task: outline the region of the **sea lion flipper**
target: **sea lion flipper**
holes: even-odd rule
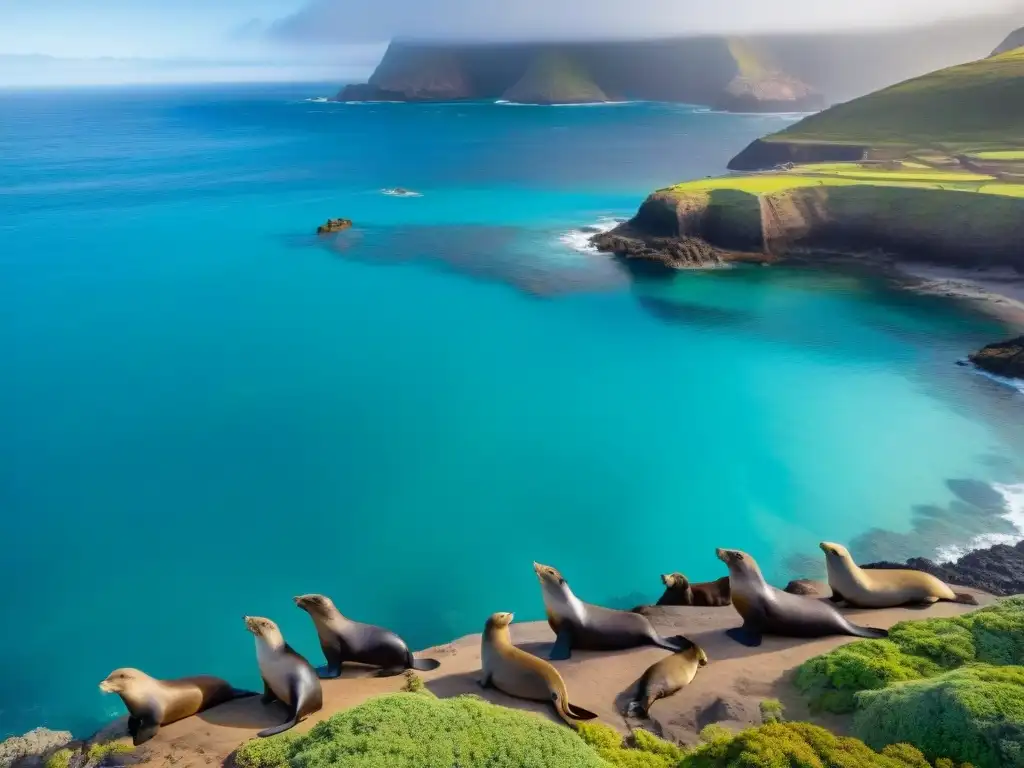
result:
[[[423,659],[414,659],[412,661],[411,668],[418,671],[430,671],[436,669],[440,666],[440,662],[438,660],[429,658]]]
[[[980,604],[976,596],[969,593],[959,592],[961,593],[954,593],[956,598],[954,602],[962,604],[974,605],[978,605]]]
[[[133,735],[132,733],[134,746],[138,746],[152,739],[157,733],[159,729],[159,725],[155,720],[145,717],[141,717],[137,719],[137,726]]]
[[[870,639],[883,639],[889,636],[888,630],[856,625],[851,624],[854,636]]]
[[[301,691],[297,675],[292,675],[288,682],[289,692],[289,697],[292,703],[288,707],[288,719],[281,725],[266,729],[257,733],[257,737],[264,738],[278,734],[288,730],[293,727],[298,723],[303,702],[301,696]]]
[[[574,705],[570,703],[566,703],[566,713],[572,718],[576,720],[589,720],[596,719],[598,715],[584,708]]]
[[[297,719],[293,717],[281,725],[266,729],[257,733],[257,737],[262,738],[273,736],[288,730],[295,726],[297,723]]]
[[[762,643],[763,637],[761,633],[750,628],[744,624],[744,626],[727,630],[726,635],[742,645],[749,647],[759,647]]]
[[[666,650],[677,652],[687,650],[693,647],[694,643],[684,636],[680,635],[668,638],[660,636],[656,637],[656,645]]]
[[[317,670],[318,677],[325,679],[331,679],[340,677],[343,663],[343,659],[339,649],[332,645],[325,643],[321,643],[321,648],[327,663],[326,667],[318,667]]]
[[[833,603],[839,603],[845,601],[844,596],[835,590],[833,588],[832,595],[827,599]]]
[[[562,629],[558,633],[556,640],[549,654],[549,660],[566,660],[571,658],[572,648],[572,635],[570,630],[566,629]]]
[[[379,669],[375,675],[375,677],[391,677],[403,674],[408,667],[402,666],[393,666]]]
[[[492,675],[488,672],[483,672],[481,677],[477,681],[478,685],[483,689],[487,689],[493,687]]]

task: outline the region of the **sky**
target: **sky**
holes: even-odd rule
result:
[[[0,0],[0,85],[60,82],[142,81],[168,79],[365,79],[392,37],[493,40],[508,39],[565,39],[646,37],[688,33],[816,30],[920,24],[939,19],[1018,9],[1024,26],[1024,0],[777,0],[771,4],[765,0]],[[17,57],[47,55],[46,62]]]

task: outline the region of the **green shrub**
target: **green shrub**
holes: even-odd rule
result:
[[[133,745],[116,741],[112,741],[104,743],[95,743],[89,746],[86,756],[87,763],[90,765],[96,765],[103,762],[106,758],[115,755],[132,753],[135,749]]]
[[[619,733],[607,725],[595,722],[579,723],[578,730],[579,737],[588,745],[605,761],[616,768],[675,768],[684,754],[682,749],[653,735],[645,730],[639,729],[633,732],[627,744]]]
[[[522,768],[528,766],[556,768],[608,768],[608,763],[572,730],[531,713],[496,706],[472,695],[445,699],[417,694],[397,693],[373,699],[315,725],[306,735],[273,737],[251,741],[241,747],[235,755],[239,768],[325,768],[342,765],[346,768],[392,768],[396,766],[415,766],[419,768],[484,768]],[[622,763],[630,768],[666,766],[663,762]]]
[[[410,693],[431,693],[424,685],[422,678],[411,670],[407,670],[404,674],[405,678],[405,682],[403,686],[403,691]]]
[[[724,740],[728,741],[734,737],[734,733],[725,727],[717,723],[712,723],[702,728],[698,735],[699,740],[703,743],[711,743]]]
[[[760,702],[759,707],[762,723],[765,724],[773,722],[784,722],[784,708],[781,702],[776,699],[768,699]]]
[[[74,752],[70,749],[65,748],[57,751],[50,755],[46,760],[44,764],[45,768],[69,768]]]
[[[727,739],[717,738],[700,746],[685,756],[679,764],[679,768],[853,768],[929,768],[929,764],[920,752],[905,744],[879,754],[857,738],[839,737],[820,727],[805,723],[771,723],[755,728],[749,729]]]
[[[842,713],[853,711],[856,705],[855,693],[881,689],[891,684],[929,678],[974,662],[1002,665],[1024,664],[1024,597],[1006,599],[993,606],[950,619],[935,619],[901,622],[892,627],[888,640],[862,641],[845,645],[827,654],[813,658],[799,667],[795,679],[796,686],[809,696],[812,710]]]
[[[968,761],[979,768],[994,768],[1024,765],[1024,667],[1008,666],[972,665],[931,678],[877,691],[868,691],[858,695],[858,710],[854,719],[854,730],[870,745],[877,746],[902,741],[913,743],[929,758],[947,757],[960,761]]]

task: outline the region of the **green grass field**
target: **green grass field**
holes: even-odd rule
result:
[[[1020,159],[1024,154],[1024,50],[1017,49],[998,56],[937,71],[824,110],[768,137],[766,141],[884,147],[904,147],[910,150],[936,150],[940,152],[999,153],[989,159]]]
[[[802,187],[825,186],[854,186],[903,187],[962,191],[1019,197],[1024,197],[1024,184],[1007,183],[983,174],[929,168],[920,164],[906,163],[894,170],[881,170],[855,163],[803,164],[790,171],[778,171],[735,175],[684,182],[667,189],[683,193],[708,193],[721,190],[745,192],[754,195],[767,194]]]

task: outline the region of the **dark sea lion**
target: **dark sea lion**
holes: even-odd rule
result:
[[[381,668],[377,676],[391,676],[400,674],[406,670],[430,671],[439,667],[441,663],[433,659],[415,659],[405,642],[396,634],[380,627],[353,621],[343,616],[330,598],[316,593],[294,597],[295,604],[309,614],[313,621],[320,641],[321,648],[328,663],[326,671],[321,677],[331,678],[340,676],[342,663],[353,662]]]
[[[825,554],[829,584],[834,602],[844,601],[852,606],[867,608],[888,608],[914,603],[933,603],[937,601],[945,601],[977,605],[978,601],[973,595],[955,592],[946,584],[931,574],[911,569],[876,569],[864,570],[857,566],[847,549],[841,545],[829,542],[821,542],[820,547]]]
[[[672,696],[693,680],[699,668],[706,666],[708,662],[705,652],[694,643],[689,648],[679,651],[650,666],[641,678],[638,686],[636,699],[628,705],[627,714],[637,714],[646,718],[652,704],[659,699]]]
[[[266,618],[245,616],[244,620],[247,628],[255,637],[258,664],[264,685],[264,693],[261,700],[265,705],[277,700],[288,708],[288,719],[281,725],[260,731],[256,736],[263,737],[271,736],[290,729],[305,717],[322,708],[322,688],[315,670],[307,661],[286,643],[276,623]]]
[[[482,675],[479,682],[485,688],[492,686],[512,697],[536,701],[550,701],[559,715],[567,724],[574,725],[574,721],[595,719],[598,715],[570,703],[565,683],[559,672],[548,662],[512,645],[508,627],[514,617],[512,613],[495,613],[487,621],[482,639],[481,650]]]
[[[119,694],[129,713],[128,730],[136,746],[153,738],[161,726],[175,722],[236,698],[255,696],[254,692],[237,690],[224,680],[211,676],[199,676],[170,680],[158,680],[135,668],[121,668],[112,672],[98,686],[103,692]]]
[[[688,606],[705,606],[710,607],[727,606],[731,604],[731,596],[728,576],[710,582],[691,584],[682,573],[662,574],[662,581],[666,588],[661,598],[657,601],[657,605]]]
[[[889,636],[887,631],[853,624],[830,603],[810,597],[790,594],[769,585],[765,581],[755,560],[749,555],[737,550],[717,549],[716,554],[729,568],[733,606],[744,620],[743,627],[729,630],[727,634],[741,644],[752,647],[760,646],[764,634],[792,637],[811,638],[835,635],[848,635],[866,638],[883,638]]]
[[[583,602],[574,595],[560,572],[554,568],[534,562],[534,569],[540,581],[549,625],[558,637],[549,656],[550,660],[562,660],[570,658],[572,649],[589,650],[618,650],[651,645],[675,652],[690,646],[691,642],[682,636],[667,638],[660,636],[646,617],[636,613],[610,609]]]

